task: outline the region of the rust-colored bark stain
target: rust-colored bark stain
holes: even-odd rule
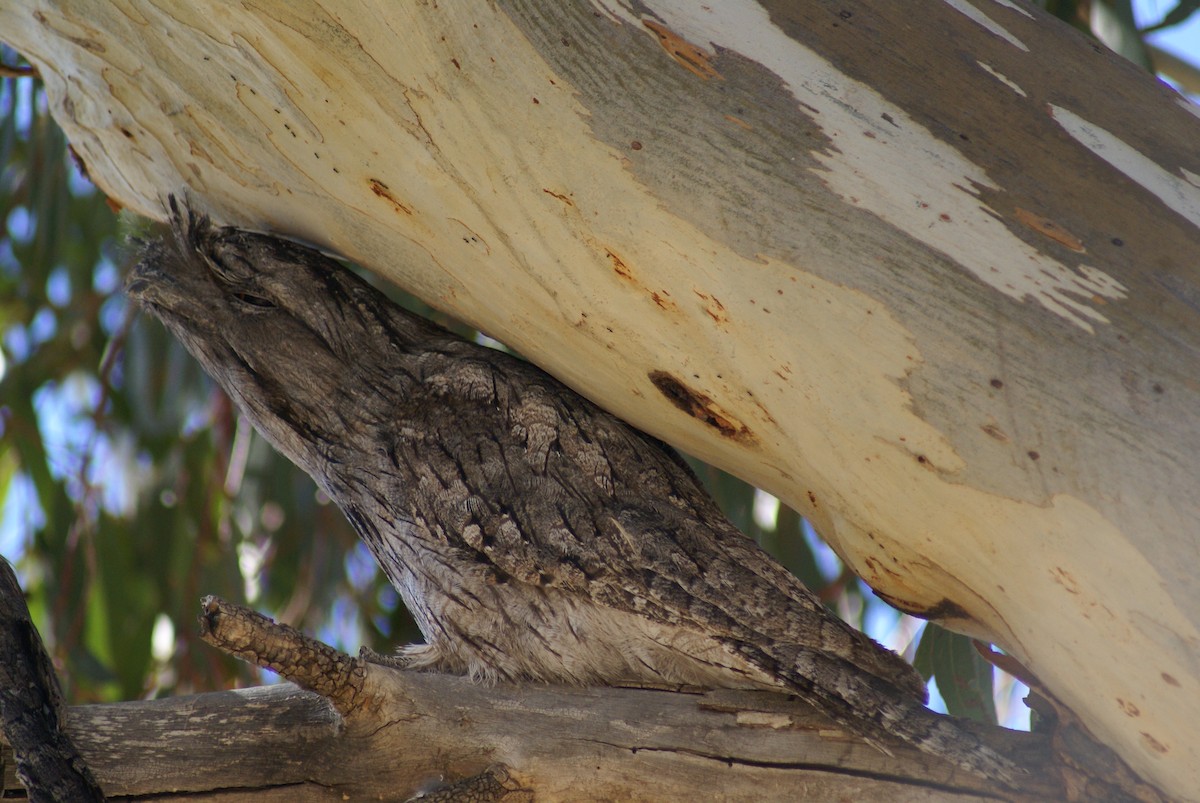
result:
[[[1139,717],[1141,712],[1138,706],[1131,702],[1118,698],[1117,699],[1117,704],[1126,715],[1132,718]]]
[[[652,290],[641,282],[627,263],[611,249],[605,247],[604,251],[615,273],[622,279],[628,282],[639,291],[648,295],[655,304],[661,309],[671,312],[678,311],[678,305],[670,298],[671,294],[666,289]]]
[[[989,423],[981,426],[982,431],[990,437],[1000,442],[1008,442],[1009,438],[999,427],[994,424]]]
[[[609,249],[605,249],[606,255],[610,261],[614,271],[622,278],[630,281],[636,281],[632,271],[624,261],[615,253]]]
[[[674,60],[694,74],[705,80],[723,77],[710,65],[710,58],[707,52],[684,39],[657,21],[647,19],[643,20],[643,24],[655,33],[661,46]]]
[[[543,188],[543,192],[560,201],[569,206],[574,206],[573,201],[566,195],[555,192],[547,188]]]
[[[1170,747],[1163,743],[1147,732],[1141,732],[1140,734],[1148,747],[1158,753],[1165,754],[1170,751]]]
[[[706,394],[691,388],[670,373],[659,370],[648,372],[648,377],[653,384],[671,403],[684,412],[711,427],[724,437],[745,442],[754,441],[754,436],[750,429],[724,411]]]
[[[393,206],[395,210],[409,216],[414,214],[411,207],[403,203],[392,193],[387,185],[377,179],[371,178],[369,184],[371,191],[376,195],[386,200]]]
[[[869,579],[883,580],[883,575],[885,574],[895,578],[901,578],[901,574],[885,566],[876,558],[872,556],[868,556],[863,560],[873,577]]]
[[[778,423],[768,409],[760,402],[756,400],[755,405],[759,410],[765,420],[773,425],[778,426]]]
[[[1086,249],[1081,241],[1058,223],[1050,219],[1036,214],[1017,206],[1014,211],[1015,218],[1028,227],[1077,253],[1085,253]]]
[[[673,300],[669,298],[670,294],[664,290],[651,292],[651,297],[655,304],[662,309],[669,311],[676,311],[678,307]]]
[[[733,115],[726,114],[722,116],[728,121],[740,127],[745,130],[753,130],[753,126],[749,123],[742,119]]]
[[[1072,594],[1079,594],[1080,590],[1078,584],[1073,576],[1063,568],[1059,567],[1054,567],[1051,571],[1051,575],[1054,581],[1063,586],[1065,590]]]
[[[730,321],[725,307],[719,299],[702,291],[693,289],[694,294],[704,303],[704,310],[706,314],[722,327]]]

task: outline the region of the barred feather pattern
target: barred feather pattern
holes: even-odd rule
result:
[[[479,679],[587,684],[646,683],[782,690],[806,699],[840,725],[872,740],[895,736],[958,765],[1007,783],[1020,770],[949,718],[926,710],[924,684],[909,664],[832,615],[805,586],[726,520],[675,451],[589,402],[531,364],[461,339],[395,305],[349,271],[316,251],[270,236],[215,226],[171,200],[175,235],[149,244],[127,283],[128,293],[176,334],[269,441],[316,479],[343,510],[411,611],[427,643],[401,649],[399,661],[413,668],[466,674]]]

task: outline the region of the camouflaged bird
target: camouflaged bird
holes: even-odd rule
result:
[[[961,766],[1007,783],[1017,769],[951,720],[926,710],[924,682],[906,662],[832,615],[810,591],[726,519],[676,452],[586,400],[531,364],[464,340],[399,307],[328,257],[283,239],[210,224],[172,202],[174,237],[150,244],[127,282],[127,292],[179,338],[270,442],[313,477],[346,514],[410,610],[427,642],[402,648],[398,661],[411,668],[470,675],[475,678],[577,684],[672,684],[785,691],[802,697],[840,725],[871,739],[888,733]]]

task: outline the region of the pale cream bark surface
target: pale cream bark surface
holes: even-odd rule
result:
[[[1174,795],[1195,798],[1200,779],[1200,581],[1197,577],[1200,377],[1200,165],[1195,110],[1134,68],[1017,3],[960,0],[911,4],[696,4],[653,0],[635,12],[617,0],[484,4],[42,2],[21,0],[0,6],[0,34],[42,70],[55,114],[95,181],[119,203],[160,218],[165,194],[182,192],[221,221],[297,236],[362,263],[511,345],[569,384],[642,428],[775,493],[807,515],[852,567],[898,606],[941,616],[1008,649],[1136,769]]]

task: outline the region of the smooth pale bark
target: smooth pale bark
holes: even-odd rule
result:
[[[778,495],[803,512],[856,571],[894,603],[1003,645],[1141,773],[1172,794],[1196,799],[1200,778],[1200,581],[1197,577],[1200,378],[1200,167],[1195,110],[1153,79],[1039,13],[1012,2],[710,3],[647,0],[640,16],[618,0],[475,3],[61,3],[19,0],[0,7],[0,34],[42,70],[57,118],[95,181],[119,203],[160,218],[165,194],[183,192],[220,220],[297,236],[358,261],[513,346],[564,381],[637,425]]]

